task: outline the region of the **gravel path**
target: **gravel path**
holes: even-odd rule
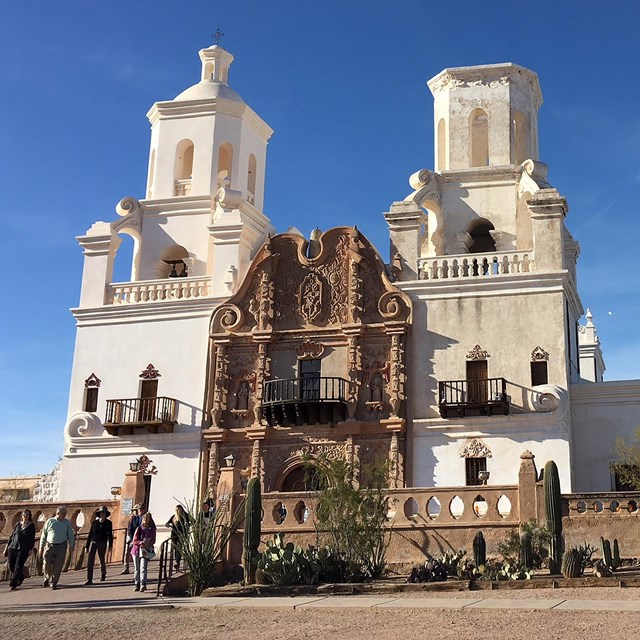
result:
[[[479,640],[497,638],[513,640],[583,640],[603,637],[607,629],[614,630],[617,640],[639,638],[640,613],[579,613],[559,611],[540,611],[370,610],[290,611],[222,609],[199,610],[105,611],[70,612],[51,614],[2,616],[3,638],[26,637],[32,640],[49,640],[54,636],[67,640],[106,639],[129,637],[134,629],[139,636],[156,640],[182,640],[223,638],[230,640],[244,640],[255,638],[262,640],[299,640],[307,638],[338,638],[346,640],[388,640],[398,637]]]

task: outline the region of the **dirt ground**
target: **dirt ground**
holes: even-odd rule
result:
[[[640,612],[596,612],[497,610],[366,609],[298,610],[211,608],[199,609],[100,611],[96,610],[38,614],[1,615],[2,638],[27,637],[31,640],[48,640],[55,636],[66,640],[107,639],[130,637],[133,629],[137,637],[161,640],[187,640],[218,638],[229,640],[280,640],[314,638],[339,640],[398,640],[402,638],[424,638],[478,640],[590,640],[615,635],[616,640],[640,639]],[[483,592],[482,596],[488,598],[543,598],[605,600],[635,600],[640,598],[640,589],[606,589],[595,588],[497,592]],[[425,597],[457,597],[464,599],[477,596],[479,592],[455,594],[425,594]]]

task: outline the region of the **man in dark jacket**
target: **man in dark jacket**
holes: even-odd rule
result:
[[[10,536],[3,555],[8,558],[8,564],[11,572],[10,581],[10,589],[14,590],[22,584],[24,578],[23,569],[29,555],[35,546],[36,527],[32,520],[32,515],[30,509],[25,509],[21,515],[21,519],[15,526]]]
[[[86,585],[92,585],[93,571],[96,553],[98,554],[101,570],[101,581],[106,580],[106,563],[105,559],[107,548],[111,551],[113,544],[113,531],[112,522],[108,519],[110,513],[105,505],[97,513],[97,519],[93,522],[87,539],[86,548],[88,552],[87,575]]]

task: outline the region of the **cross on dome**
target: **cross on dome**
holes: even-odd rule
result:
[[[220,26],[218,24],[216,31],[212,34],[213,40],[214,38],[214,43],[216,46],[220,45],[220,42],[222,38],[225,34],[220,30]]]

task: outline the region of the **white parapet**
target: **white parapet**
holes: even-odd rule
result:
[[[484,277],[491,277],[503,275],[535,272],[535,265],[533,251],[512,251],[508,252],[498,252],[483,254],[471,254],[447,255],[418,259],[419,279],[431,280],[442,279]]]
[[[211,280],[210,276],[200,277],[174,278],[122,283],[113,283],[108,286],[107,299],[107,304],[128,304],[158,302],[209,297]]]

